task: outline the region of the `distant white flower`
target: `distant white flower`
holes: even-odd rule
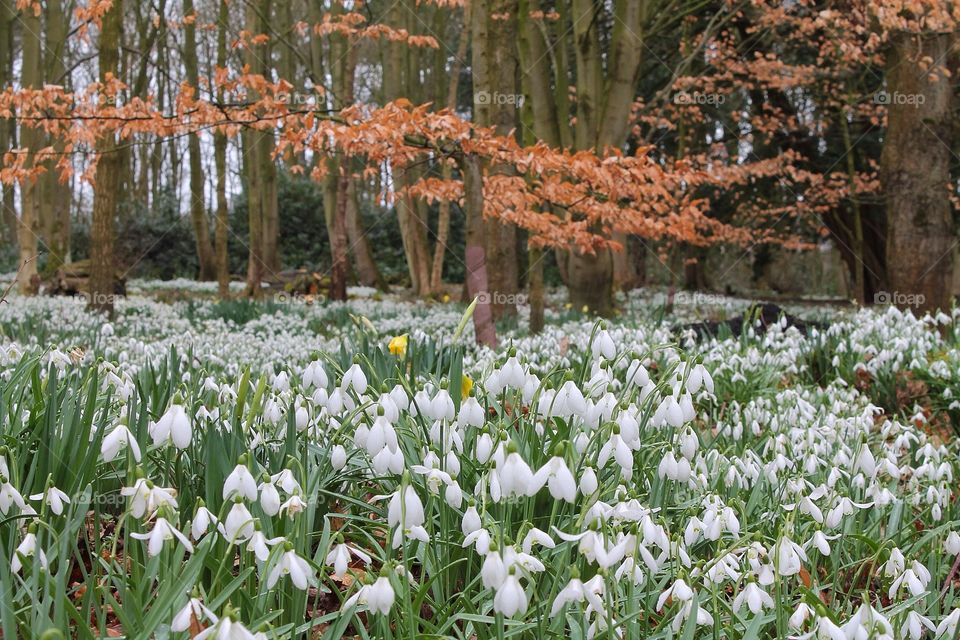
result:
[[[135,461],[139,463],[141,459],[141,450],[134,436],[127,426],[123,424],[118,424],[104,437],[101,443],[101,454],[105,462],[110,462],[114,460],[122,448],[126,447],[130,449]]]
[[[184,449],[188,447],[191,441],[192,429],[189,418],[183,406],[176,404],[172,404],[159,420],[148,427],[148,431],[152,438],[155,445],[167,444],[171,441],[177,449]]]
[[[131,537],[148,542],[147,551],[149,556],[156,556],[161,552],[165,542],[171,540],[178,540],[188,552],[193,552],[193,546],[185,535],[172,525],[163,517],[159,517],[155,522],[152,530],[148,533],[130,533]]]

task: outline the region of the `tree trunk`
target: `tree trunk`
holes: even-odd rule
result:
[[[472,59],[474,82],[474,121],[481,126],[494,126],[498,135],[508,135],[517,128],[518,87],[517,26],[518,0],[480,0],[472,5],[471,18],[473,40]],[[516,313],[516,295],[519,289],[519,271],[516,226],[495,220],[481,219],[485,227],[484,239],[486,264],[494,318]],[[491,174],[511,172],[511,168],[494,166],[488,168]],[[494,19],[494,16],[508,16],[508,19]]]
[[[111,314],[113,310],[115,265],[113,256],[114,230],[122,157],[118,152],[115,134],[110,133],[97,141],[98,161],[92,218],[90,291],[89,305],[91,309]],[[99,72],[101,82],[105,82],[108,75],[117,76],[119,61],[119,51],[122,39],[123,9],[122,0],[114,0],[108,12],[103,16],[99,52]]]
[[[47,172],[42,176],[40,213],[43,220],[43,236],[48,253],[45,272],[49,274],[69,260],[70,222],[71,196],[69,186],[60,180],[60,173],[55,166],[55,161],[51,161],[47,163]],[[49,0],[46,7],[46,44],[44,48],[46,52],[45,76],[47,83],[59,85],[64,84],[66,72],[63,59],[69,21],[65,16],[61,0]],[[62,139],[57,137],[49,142],[57,153],[62,153],[65,145]]]
[[[42,181],[32,178],[21,182],[21,210],[18,228],[18,237],[20,264],[17,279],[19,291],[24,294],[36,293],[38,261],[38,239],[40,220],[39,209]],[[39,88],[42,83],[41,22],[40,17],[35,15],[29,6],[21,15],[22,24],[23,59],[21,73],[21,84],[26,88]],[[30,155],[27,166],[33,166],[33,154],[42,146],[43,134],[37,129],[24,125],[21,132],[21,143]]]
[[[377,266],[361,220],[357,180],[351,176],[348,182],[348,190],[346,216],[347,232],[350,246],[359,282],[366,286],[374,287],[382,291],[389,291],[388,286]]]
[[[13,81],[13,63],[14,53],[13,22],[15,15],[11,2],[3,2],[0,6],[0,86],[10,86]],[[17,246],[18,221],[15,202],[15,190],[13,184],[3,183],[2,192],[2,226],[0,226],[0,238],[14,246]],[[16,132],[16,121],[13,117],[0,124],[0,154],[4,154],[15,146]]]
[[[211,243],[205,207],[204,188],[204,180],[199,132],[188,137],[188,151],[190,167],[190,208],[199,265],[199,279],[203,281],[213,280],[216,274],[216,262]],[[199,92],[199,78],[197,54],[196,29],[194,21],[187,21],[184,27],[184,64],[187,82]],[[190,16],[194,14],[194,0],[183,0],[183,16]]]
[[[216,267],[219,297],[224,298],[229,297],[229,284],[230,280],[228,250],[229,215],[226,191],[227,165],[226,160],[228,141],[226,134],[217,131],[214,135],[214,147],[215,165],[217,174],[216,191],[217,204],[215,238]],[[221,0],[218,15],[217,66],[225,68],[227,55],[226,33],[229,23],[229,6],[227,0]],[[223,93],[220,89],[218,97],[223,101]]]
[[[887,132],[881,157],[881,170],[888,218],[887,263],[890,288],[888,301],[920,311],[950,308],[955,232],[948,192],[950,182],[952,93],[950,80],[939,67],[923,71],[919,63],[923,57],[942,63],[948,58],[951,41],[950,34],[898,35],[893,36],[891,53],[888,58],[887,89],[890,95]]]
[[[498,342],[489,292],[483,240],[484,234],[482,215],[483,205],[483,179],[480,161],[473,155],[463,158],[461,169],[464,177],[464,198],[467,222],[465,259],[466,257],[466,285],[469,298],[478,300],[473,313],[473,318],[477,343],[496,348]]]

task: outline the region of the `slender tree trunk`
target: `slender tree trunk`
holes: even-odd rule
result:
[[[17,278],[19,291],[24,294],[36,293],[38,261],[38,239],[40,220],[39,208],[42,182],[37,179],[29,179],[21,182],[21,209],[18,230],[20,265]],[[23,56],[21,75],[21,84],[26,88],[38,88],[42,83],[41,67],[42,59],[40,35],[42,31],[40,18],[29,7],[21,13],[22,28]],[[38,130],[25,125],[22,129],[20,138],[23,146],[31,156],[28,162],[28,167],[34,165],[32,156],[42,145],[43,134]]]
[[[941,64],[948,59],[951,43],[951,34],[897,35],[892,38],[892,49],[888,57],[887,90],[893,98],[889,106],[887,132],[881,157],[881,171],[888,215],[887,262],[891,301],[901,306],[921,311],[950,308],[954,249],[956,238],[950,202],[947,196],[949,187],[952,137],[952,83],[939,67],[924,70],[919,63],[923,57]]]
[[[430,288],[432,292],[439,292],[442,286],[443,265],[449,236],[451,205],[449,201],[442,201],[439,205],[436,245],[435,243],[430,280]],[[462,70],[463,62],[468,52],[469,38],[469,33],[466,28],[471,24],[470,3],[464,6],[464,28],[461,33],[457,51],[453,61],[448,85],[445,105],[448,110],[452,111],[456,109],[460,75]],[[451,165],[444,163],[441,169],[441,176],[444,181],[452,179],[452,169]]]
[[[228,141],[226,134],[221,132],[214,132],[214,152],[216,173],[216,193],[217,203],[215,237],[216,269],[219,296],[224,299],[230,296],[229,286],[230,278],[228,252],[229,214],[226,192],[227,165],[226,160]],[[229,23],[229,7],[228,0],[220,0],[218,15],[217,66],[222,68],[226,67],[227,50],[226,33]],[[224,97],[222,90],[218,90],[218,97],[222,101]]]
[[[517,128],[517,107],[519,103],[517,52],[517,0],[479,0],[472,4],[471,18],[473,42],[472,61],[474,80],[474,121],[481,126],[494,126],[498,135],[508,135]],[[516,313],[516,295],[519,289],[519,271],[516,226],[495,220],[485,220],[485,255],[493,313],[496,318],[509,313]],[[507,167],[492,166],[488,169],[491,174],[506,173],[512,171]],[[506,19],[495,19],[494,16],[510,16]]]
[[[47,163],[47,171],[42,178],[40,208],[44,232],[43,236],[48,252],[45,273],[52,273],[69,259],[70,221],[70,212],[71,196],[68,185],[62,182],[54,161]],[[63,10],[62,0],[48,0],[46,7],[46,46],[45,78],[48,83],[60,85],[65,83],[65,68],[63,60],[67,34],[68,21]],[[57,137],[48,142],[56,152],[64,152],[64,141]]]
[[[204,180],[201,151],[200,136],[198,132],[188,138],[188,151],[190,167],[190,208],[199,265],[199,279],[203,281],[212,280],[216,274],[216,263],[210,239],[209,229],[205,207]],[[194,21],[187,21],[184,28],[184,65],[187,82],[199,92],[199,76],[197,54],[196,29]],[[184,16],[194,15],[194,0],[183,0],[182,6]]]
[[[464,178],[464,198],[467,221],[466,244],[466,286],[469,298],[478,300],[473,315],[477,343],[495,348],[498,342],[489,292],[490,288],[487,280],[482,213],[483,207],[483,178],[480,160],[475,156],[470,155],[463,159],[461,168]]]
[[[113,308],[115,266],[113,253],[114,235],[114,222],[117,211],[117,193],[119,186],[122,157],[118,152],[115,135],[110,133],[97,141],[98,161],[93,208],[91,238],[91,265],[89,306],[95,310],[112,314]],[[108,74],[116,76],[118,71],[123,19],[123,0],[115,0],[102,20],[99,53],[99,70],[101,82],[106,82]]]
[[[358,186],[356,178],[351,177],[348,182],[348,190],[346,218],[348,237],[359,281],[362,285],[374,287],[382,291],[388,291],[389,287],[376,265],[370,245],[366,237],[360,214]]]
[[[0,4],[0,86],[10,86],[13,81],[13,47],[14,43],[13,32],[13,21],[16,15],[11,2],[7,1]],[[17,246],[18,222],[15,201],[15,190],[13,185],[5,183],[2,188],[2,213],[3,223],[0,229],[0,236],[4,241]],[[15,118],[10,118],[0,124],[0,154],[4,154],[15,146],[16,134],[16,122]]]

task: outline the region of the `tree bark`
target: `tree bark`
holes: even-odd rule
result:
[[[226,134],[222,132],[214,132],[214,148],[215,166],[217,174],[216,191],[217,204],[215,238],[216,270],[219,296],[224,299],[229,297],[229,284],[230,280],[228,250],[229,214],[226,190],[227,165],[226,160],[228,141]],[[228,0],[220,0],[218,15],[217,66],[222,68],[226,66],[227,48],[226,39],[229,17],[229,9]],[[218,90],[219,100],[223,101],[223,91]]]
[[[464,198],[467,220],[465,259],[466,265],[466,287],[470,300],[477,299],[477,304],[474,310],[473,319],[477,343],[496,348],[498,342],[489,292],[483,239],[484,233],[482,216],[483,202],[483,180],[481,164],[477,157],[471,155],[463,158],[461,168],[464,178]]]
[[[949,34],[898,34],[893,37],[891,51],[888,57],[887,90],[890,95],[887,130],[881,157],[881,171],[888,218],[887,259],[890,301],[916,311],[950,309],[955,232],[948,192],[950,182],[952,94],[951,81],[940,68],[922,69],[919,63],[923,57],[940,62],[948,59],[951,38]]]
[[[216,274],[216,261],[210,239],[209,229],[205,207],[204,184],[200,139],[199,132],[188,137],[188,150],[190,169],[190,208],[199,265],[199,279],[203,281],[213,280]],[[188,83],[199,92],[199,76],[197,54],[196,29],[194,21],[187,21],[184,28],[184,66]],[[184,16],[194,15],[194,0],[183,0],[182,6]]]
[[[42,176],[40,212],[43,223],[43,237],[48,252],[45,273],[52,273],[69,259],[70,235],[70,215],[71,195],[68,185],[60,181],[60,173],[55,166],[55,161],[49,161],[46,166],[47,172]],[[45,79],[47,83],[59,85],[65,83],[65,67],[63,59],[66,41],[68,21],[63,10],[62,0],[48,0],[46,7]],[[58,154],[64,151],[64,142],[58,136],[48,142]]]
[[[110,133],[97,141],[98,160],[92,218],[91,243],[91,265],[89,305],[91,309],[109,314],[113,312],[115,266],[113,253],[114,235],[114,222],[117,211],[117,201],[122,158],[118,152],[115,134]],[[119,64],[119,52],[122,38],[123,18],[123,0],[114,0],[108,12],[103,16],[99,52],[99,73],[101,82],[106,82],[110,76],[116,76]]]
[[[18,289],[23,294],[36,293],[37,278],[38,242],[40,219],[39,209],[42,183],[39,179],[32,178],[21,182],[21,209],[18,227],[18,237],[20,264],[17,277]],[[26,88],[37,88],[42,84],[41,19],[33,14],[32,8],[28,7],[21,13],[23,53],[21,76],[21,84]],[[23,147],[31,155],[26,166],[33,166],[33,155],[42,145],[43,134],[37,129],[23,125],[20,138]]]

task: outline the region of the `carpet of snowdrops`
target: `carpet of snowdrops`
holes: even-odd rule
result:
[[[413,303],[360,290],[345,304],[217,302],[204,285],[141,283],[108,323],[70,298],[11,298],[0,307],[0,629],[3,638],[497,638],[955,638],[960,620],[960,508],[956,505],[958,450],[952,427],[960,421],[960,313],[920,318],[892,309],[802,312],[822,322],[803,331],[785,324],[704,338],[683,326],[702,317],[731,317],[749,308],[746,300],[692,298],[664,314],[664,295],[641,291],[624,300],[620,318],[601,322],[553,302],[544,333],[526,336],[523,319],[502,328],[500,349],[476,348],[462,305]],[[189,293],[172,302],[157,301],[164,288]]]

